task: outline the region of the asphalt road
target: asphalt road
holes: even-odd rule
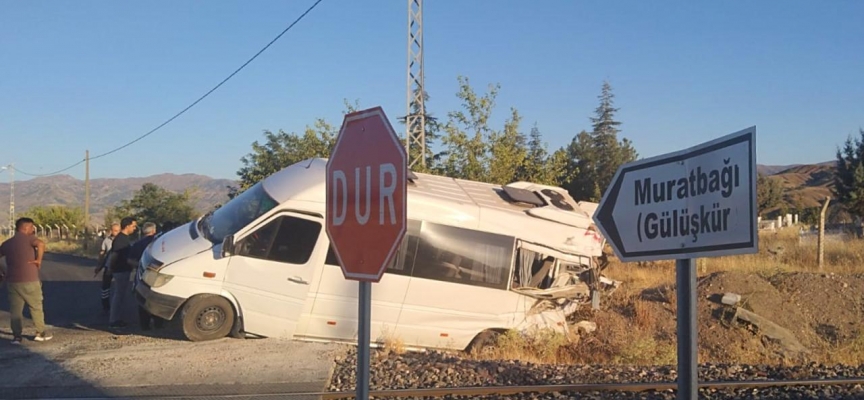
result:
[[[25,340],[21,346],[12,346],[7,291],[4,283],[0,291],[0,398],[138,398],[158,396],[173,396],[178,399],[187,396],[242,396],[236,398],[254,398],[258,395],[319,392],[325,390],[334,366],[333,359],[344,350],[338,345],[300,342],[281,339],[223,339],[215,341],[195,343],[184,340],[175,321],[161,330],[143,331],[138,327],[136,305],[130,292],[124,305],[124,316],[130,327],[112,331],[108,326],[108,315],[102,311],[100,297],[101,276],[93,277],[94,261],[66,255],[46,254],[41,273],[46,321],[55,338],[47,342],[32,342],[34,330],[25,306]]]
[[[59,254],[46,254],[40,274],[43,284],[44,307],[46,324],[57,327],[67,328],[108,329],[108,314],[102,312],[100,296],[101,292],[101,275],[94,277],[95,260]],[[8,295],[3,284],[3,293],[0,297],[0,328],[0,332],[9,334]],[[137,322],[134,300],[130,293],[124,304],[124,319],[132,325]],[[25,335],[33,335],[32,324],[26,324]],[[25,316],[29,318],[29,311],[25,306]],[[135,331],[134,326],[126,331]],[[28,333],[27,326],[31,327]]]

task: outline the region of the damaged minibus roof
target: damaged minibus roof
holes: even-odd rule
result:
[[[577,255],[597,256],[601,254],[603,239],[593,225],[592,216],[598,204],[587,202],[575,202],[564,189],[527,182],[516,182],[504,186],[415,172],[409,174],[408,195],[408,218],[428,221],[512,236],[522,241]],[[325,177],[327,158],[313,158],[296,163],[266,178],[262,183],[266,191],[278,202],[297,201],[308,204],[314,203],[319,211],[324,214],[326,193]]]

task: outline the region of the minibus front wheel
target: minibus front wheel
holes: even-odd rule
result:
[[[235,313],[231,303],[222,296],[209,294],[195,296],[188,300],[182,309],[181,316],[183,331],[186,338],[193,342],[211,340],[222,338],[228,335],[234,325]]]

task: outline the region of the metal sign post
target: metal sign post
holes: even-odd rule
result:
[[[370,345],[371,341],[370,334],[371,306],[371,283],[367,281],[362,281],[358,283],[359,285],[358,336],[357,381],[357,399],[363,399],[365,400],[369,398],[370,367]]]
[[[677,337],[678,399],[697,399],[698,385],[698,345],[697,316],[696,275],[695,259],[680,259],[676,261],[677,305]]]

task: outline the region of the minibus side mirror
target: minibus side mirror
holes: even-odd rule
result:
[[[223,240],[221,250],[221,254],[222,258],[231,256],[234,252],[234,239],[233,235],[227,235]]]

